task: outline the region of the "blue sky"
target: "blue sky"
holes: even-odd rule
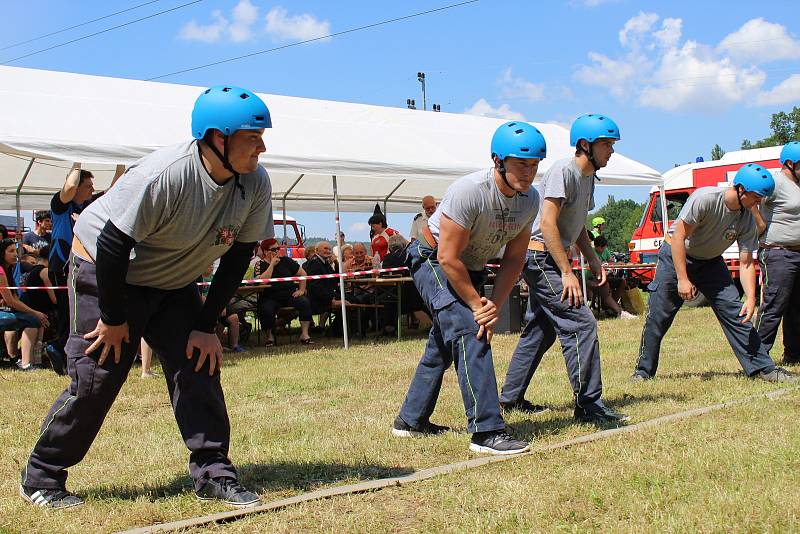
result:
[[[796,2],[763,0],[759,2],[592,0],[544,1],[482,0],[471,4],[414,19],[165,78],[160,81],[200,85],[237,84],[263,92],[402,107],[408,97],[421,102],[417,71],[426,72],[429,105],[437,102],[444,110],[567,124],[582,113],[600,112],[615,118],[622,131],[619,151],[662,171],[708,153],[716,142],[726,149],[737,149],[742,139],[767,137],[770,114],[800,104],[800,30],[787,24]],[[113,31],[9,63],[13,65],[139,79],[149,78],[214,61],[446,5],[456,0],[390,2],[338,1],[203,0],[195,4]],[[83,0],[75,2],[35,0],[4,5],[0,48],[140,4],[147,0]],[[0,50],[0,63],[54,45],[186,3],[191,0],[161,0],[120,15],[24,45]],[[332,234],[331,216],[299,213],[311,235]],[[602,206],[608,193],[641,201],[647,194],[644,188],[600,188],[596,201]],[[366,239],[365,214],[344,215],[343,227],[354,239]],[[391,216],[389,224],[407,233],[410,216]]]

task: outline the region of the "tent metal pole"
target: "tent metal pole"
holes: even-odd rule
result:
[[[669,223],[669,216],[667,206],[664,183],[659,186],[660,193],[660,197],[662,213],[662,228],[665,241],[668,233]]]
[[[385,216],[387,212],[387,204],[390,197],[405,183],[406,179],[404,179],[400,181],[400,183],[384,198],[383,205],[383,212]]]
[[[582,283],[583,295],[584,299],[587,299],[587,285],[586,280],[585,259],[583,254],[581,251],[580,256],[580,262]]]
[[[21,203],[20,199],[21,195],[21,190],[31,170],[35,160],[36,159],[32,157],[16,190],[16,197],[15,201],[16,207],[16,231],[15,240],[19,243],[21,243],[22,237],[22,231],[23,227],[21,213]],[[17,247],[17,252],[19,255],[19,247]]]
[[[288,190],[284,194],[282,200],[283,226],[283,244],[285,245],[287,242],[287,235],[286,204],[286,200],[288,195],[304,176],[302,173],[292,184]]]
[[[345,285],[344,276],[339,277],[341,307],[343,330],[344,349],[348,349],[349,345],[348,324],[347,319],[345,299]],[[338,244],[338,239],[341,234],[340,223],[339,201],[338,197],[337,178],[333,174],[332,181],[334,198],[335,212],[335,221],[336,229],[335,240]],[[339,272],[340,276],[343,272],[342,244],[337,247],[337,257]]]

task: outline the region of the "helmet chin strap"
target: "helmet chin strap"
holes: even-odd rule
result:
[[[795,180],[795,181],[800,182],[800,177],[797,173],[795,169],[796,167],[796,162],[791,162],[794,164],[791,166],[789,166],[788,163],[784,163],[784,165],[789,171]]]
[[[223,134],[223,151],[221,154],[213,143],[206,143],[206,144],[218,158],[223,165],[225,169],[232,173],[234,178],[234,187],[240,189],[241,198],[245,200],[245,191],[243,186],[240,182],[240,174],[235,170],[230,162],[227,158],[228,144],[229,136]]]
[[[600,169],[600,166],[596,163],[593,152],[593,143],[589,142],[590,141],[584,139],[588,146],[588,151],[584,149],[581,145],[579,140],[578,147],[584,154],[586,154],[588,159],[592,165],[595,173]]]
[[[517,191],[513,188],[507,179],[506,174],[506,170],[504,165],[504,161],[497,156],[495,156],[495,163],[497,171],[500,173],[501,177],[508,188],[515,192],[517,196],[527,197],[527,194]]]
[[[745,209],[745,208],[742,202],[743,192],[743,187],[740,185],[736,185],[735,188],[737,194],[737,198],[740,208],[740,213],[744,213]]]

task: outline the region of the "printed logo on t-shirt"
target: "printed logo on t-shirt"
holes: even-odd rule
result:
[[[240,226],[236,225],[226,225],[218,228],[216,232],[216,237],[213,245],[224,245],[230,247],[233,243],[240,230]]]
[[[724,230],[724,239],[728,241],[733,241],[737,238],[737,233],[735,228],[733,225]]]

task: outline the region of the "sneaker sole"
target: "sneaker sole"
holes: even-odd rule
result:
[[[611,419],[583,418],[575,418],[575,421],[579,423],[592,424],[609,426],[627,422],[631,420],[631,416],[626,416],[619,419]]]
[[[488,447],[482,446],[474,443],[470,443],[469,448],[470,451],[478,453],[496,455],[511,455],[518,454],[526,452],[530,450],[530,444],[521,449],[511,450],[499,450]]]
[[[212,501],[221,502],[227,505],[232,506],[236,508],[241,508],[255,506],[259,505],[262,502],[260,498],[253,501],[248,502],[244,503],[233,502],[220,499],[213,497],[203,497],[195,494],[197,500],[202,501]]]
[[[74,508],[86,503],[83,501],[74,504],[58,506],[58,507],[53,506],[48,503],[42,504],[37,503],[28,496],[24,491],[21,485],[19,487],[19,493],[23,498],[27,502],[32,505],[43,508],[48,508],[56,510],[61,510],[65,509]]]
[[[392,428],[391,432],[393,436],[401,438],[419,438],[424,437],[429,434],[426,434],[415,431]]]

